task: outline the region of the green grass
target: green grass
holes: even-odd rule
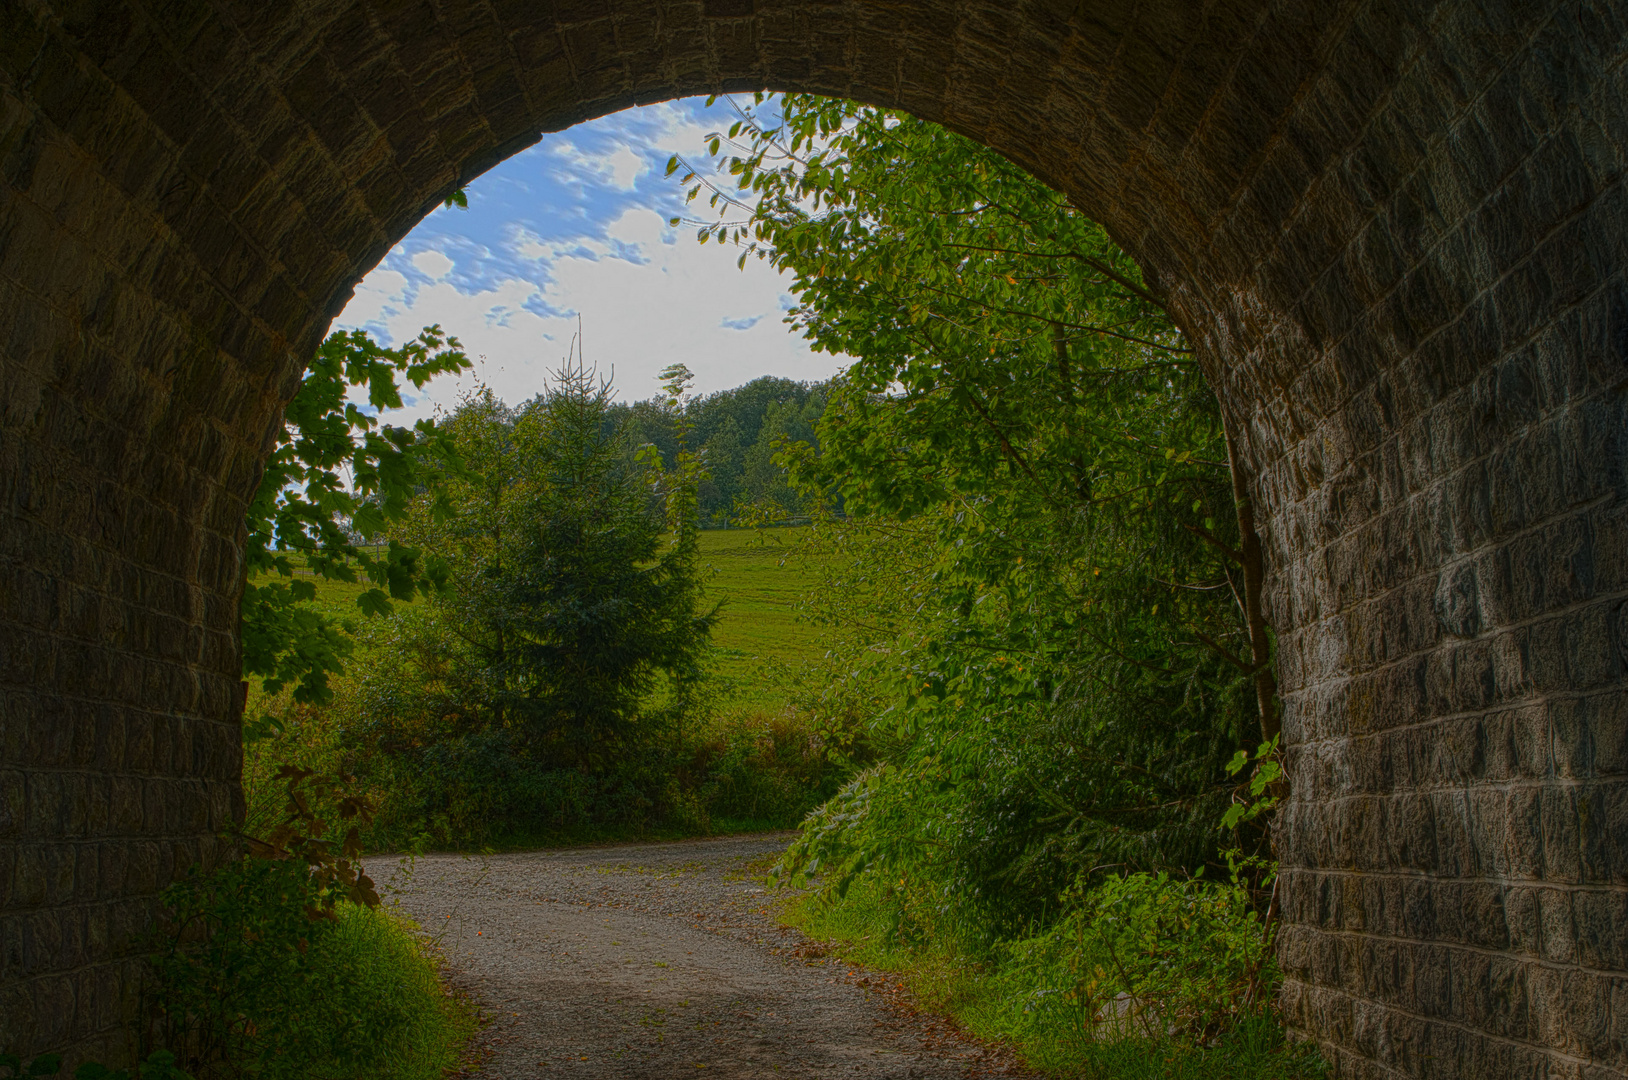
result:
[[[780,920],[825,943],[843,961],[898,975],[915,999],[926,1009],[952,1016],[962,1028],[980,1039],[1012,1045],[1032,1068],[1072,1080],[1323,1080],[1326,1070],[1311,1047],[1289,1045],[1279,1022],[1269,1014],[1251,1018],[1207,1047],[1178,1039],[1084,1037],[1075,1027],[1041,1026],[1023,1008],[1024,991],[993,962],[964,956],[938,937],[922,947],[903,945],[895,941],[893,916],[878,899],[873,882],[860,881],[842,899],[823,903],[816,894],[803,894],[785,903]]]
[[[801,527],[765,530],[736,529],[702,531],[699,537],[702,564],[710,600],[724,602],[712,637],[718,673],[734,691],[728,701],[729,707],[773,713],[786,703],[769,676],[776,665],[796,666],[822,655],[811,626],[797,621],[796,606],[800,598],[818,584],[816,577],[792,554],[806,530]]]
[[[351,958],[361,989],[379,1012],[395,1020],[375,1050],[373,1060],[340,1075],[381,1080],[438,1080],[460,1066],[462,1053],[479,1024],[472,1004],[450,993],[441,982],[429,944],[419,936],[416,926],[400,913],[345,904],[338,907],[333,946]],[[330,1017],[334,1022],[354,1022],[352,1017]]]
[[[773,683],[770,672],[781,665],[793,668],[822,654],[810,626],[797,621],[796,604],[819,581],[793,553],[806,530],[805,526],[762,530],[747,529],[707,530],[699,534],[700,557],[709,601],[724,603],[712,639],[716,669],[729,691],[723,704],[730,710],[777,712],[786,702]],[[355,600],[371,584],[314,579],[318,595],[314,605],[332,617],[360,624],[363,618]],[[360,669],[367,659],[359,654],[349,667]]]

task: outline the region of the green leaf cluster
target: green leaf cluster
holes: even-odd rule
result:
[[[766,376],[742,386],[705,395],[687,396],[680,409],[672,409],[662,398],[616,405],[614,410],[626,413],[630,439],[656,448],[668,469],[677,465],[678,426],[685,426],[686,446],[705,463],[697,488],[698,518],[704,526],[738,526],[755,518],[760,508],[771,505],[777,518],[801,518],[809,512],[799,491],[789,483],[783,468],[775,459],[783,444],[819,443],[814,426],[825,409],[827,386]]]
[[[315,596],[313,577],[372,584],[356,600],[363,615],[387,614],[391,601],[436,592],[446,581],[446,565],[392,539],[380,552],[366,546],[403,518],[414,501],[462,471],[451,441],[428,418],[408,427],[380,423],[377,412],[403,407],[401,378],[419,390],[434,376],[466,370],[470,364],[458,341],[434,325],[397,349],[384,348],[362,331],[336,331],[323,343],[289,404],[248,513],[244,554],[247,576],[241,610],[244,675],[259,678],[267,694],[292,685],[294,701],[320,704],[332,699],[327,676],[342,670],[352,644],[342,627],[307,605]],[[270,720],[250,729],[250,735],[269,733]]]
[[[1278,746],[1280,736],[1275,736],[1259,746],[1252,758],[1247,749],[1240,749],[1225,767],[1228,775],[1236,777],[1253,761],[1256,767],[1223,816],[1221,827],[1225,829],[1235,829],[1241,824],[1253,821],[1274,809],[1281,800],[1284,773]]]
[[[1266,990],[1276,979],[1270,936],[1253,907],[1248,889],[1239,883],[1139,873],[1108,878],[1090,889],[1075,890],[1065,897],[1064,914],[1040,935],[1013,943],[1001,977],[1036,1020],[1103,1041],[1126,1037],[1157,1040],[1176,1034],[1206,1044],[1261,1009]]]
[[[734,244],[789,274],[797,301],[787,319],[817,347],[852,361],[831,389],[815,446],[783,445],[780,459],[807,497],[846,511],[817,527],[834,572],[885,584],[861,597],[829,587],[808,612],[888,659],[867,665],[876,708],[869,730],[888,758],[813,818],[789,865],[824,866],[834,888],[856,873],[928,878],[978,934],[1006,933],[1044,915],[1079,876],[1136,870],[1182,874],[1221,860],[1214,824],[1229,798],[1225,762],[1255,724],[1238,521],[1220,412],[1180,333],[1133,261],[1068,200],[990,151],[927,122],[847,102],[792,95],[747,106],[713,151],[735,183],[723,187],[677,160],[669,164],[717,209],[716,219],[696,223],[705,240]]]

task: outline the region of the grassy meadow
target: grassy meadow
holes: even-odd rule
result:
[[[723,604],[711,639],[715,669],[725,692],[720,704],[730,711],[776,712],[786,704],[784,691],[777,687],[777,675],[821,656],[822,650],[809,626],[797,620],[798,601],[818,584],[818,578],[795,553],[806,526],[768,529],[718,529],[699,532],[701,559],[710,602]],[[370,585],[318,579],[315,606],[337,619],[361,621],[355,599]],[[262,701],[259,689],[251,689],[250,710]],[[353,668],[366,663],[366,656],[360,649]]]
[[[716,671],[728,692],[723,705],[732,710],[773,713],[787,704],[776,674],[820,657],[822,650],[811,627],[797,620],[799,599],[818,584],[817,578],[795,555],[795,548],[807,528],[706,530],[699,535],[702,562],[711,601],[723,603],[712,640]]]

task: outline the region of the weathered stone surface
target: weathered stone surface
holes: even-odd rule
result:
[[[0,1045],[113,1053],[133,976],[132,941],[154,892],[240,813],[236,615],[244,503],[299,367],[364,272],[450,190],[548,131],[628,105],[692,93],[764,87],[818,91],[901,107],[987,142],[1073,196],[1139,258],[1192,337],[1241,439],[1266,528],[1294,795],[1283,819],[1285,1010],[1348,1077],[1600,1077],[1628,1075],[1628,503],[1628,280],[1628,195],[1622,183],[1628,137],[1627,18],[1621,4],[1583,0],[443,0],[247,3],[236,0],[0,0]]]

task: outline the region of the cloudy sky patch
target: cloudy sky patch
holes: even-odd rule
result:
[[[696,375],[695,390],[707,392],[736,386],[762,375],[821,380],[837,371],[837,359],[813,352],[783,324],[787,282],[765,263],[751,260],[739,271],[735,247],[697,244],[693,227],[670,227],[668,218],[685,214],[684,189],[664,174],[667,160],[675,152],[698,164],[705,159],[705,135],[728,127],[735,116],[721,100],[708,110],[700,98],[629,110],[552,135],[479,177],[467,190],[469,209],[445,208],[433,212],[362,281],[335,327],[366,329],[386,344],[399,344],[433,322],[460,338],[477,367],[460,381],[436,380],[408,411],[409,418],[454,404],[459,394],[482,382],[513,403],[532,396],[566,356],[580,317],[586,360],[613,374],[622,400],[644,399],[658,393],[657,372],[673,362],[685,363]]]

